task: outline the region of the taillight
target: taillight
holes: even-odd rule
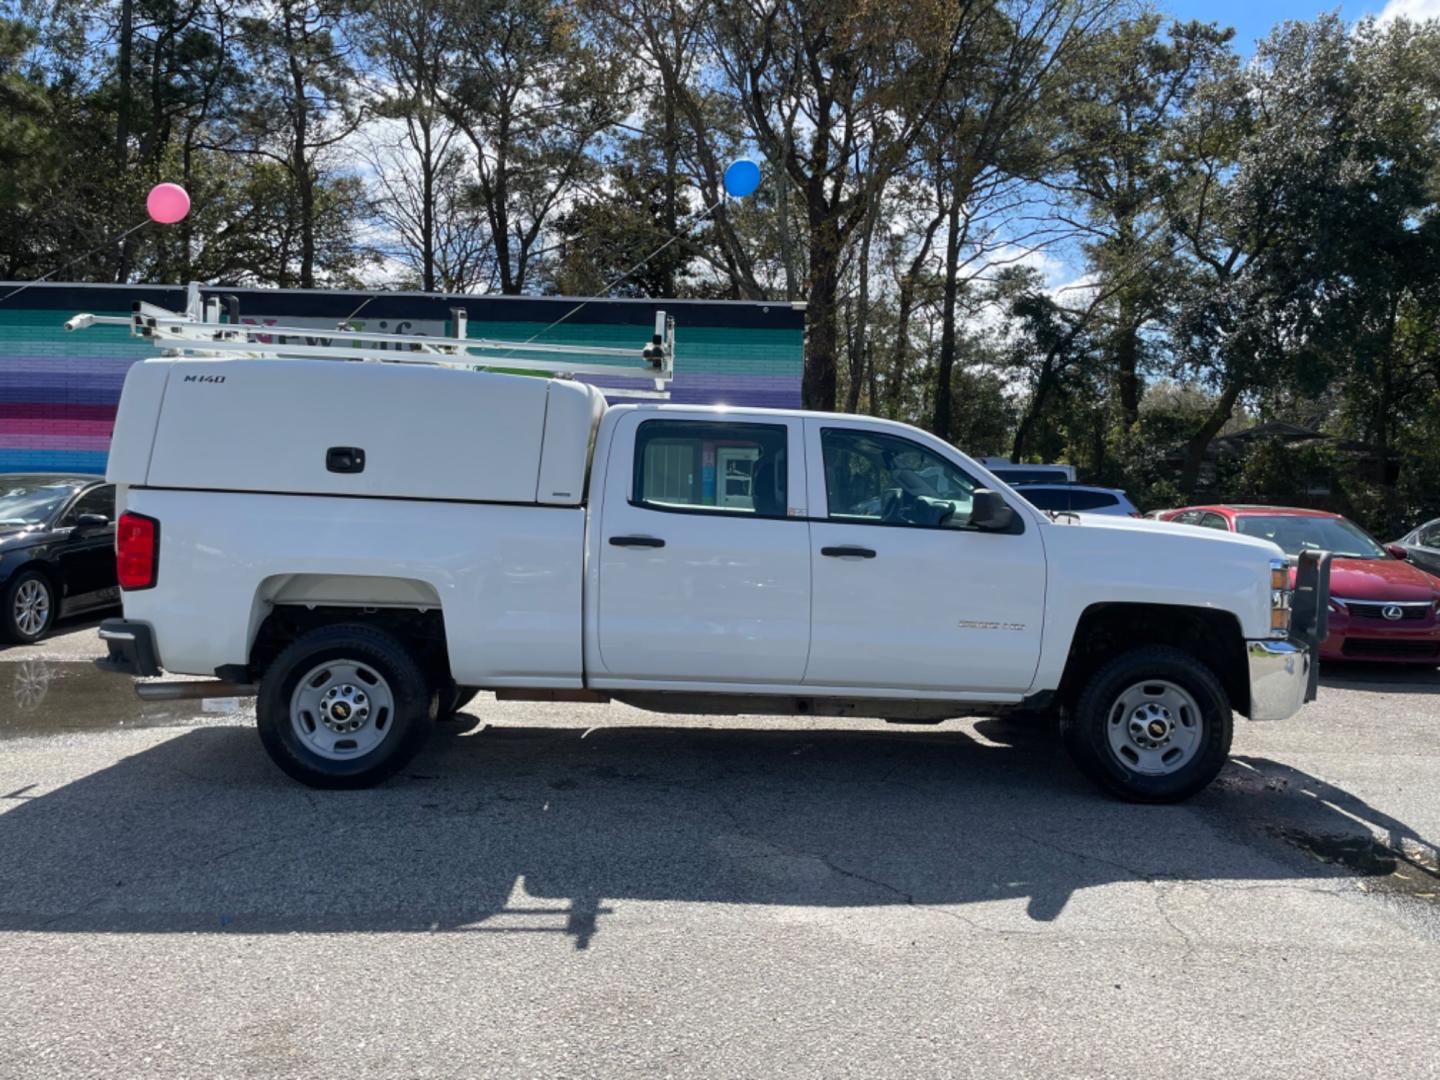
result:
[[[138,590],[150,588],[156,584],[158,571],[159,522],[152,518],[127,511],[120,516],[116,531],[117,577],[120,588],[127,590]]]

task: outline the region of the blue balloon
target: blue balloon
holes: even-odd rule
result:
[[[760,166],[754,161],[747,159],[740,159],[729,165],[724,174],[724,185],[727,195],[736,198],[743,198],[751,194],[759,187],[762,176]]]

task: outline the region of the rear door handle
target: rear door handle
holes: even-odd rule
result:
[[[633,536],[612,536],[609,540],[610,545],[620,547],[643,548],[661,548],[665,546],[665,540],[656,537],[631,535]]]
[[[875,558],[877,553],[872,549],[856,546],[834,546],[832,547],[822,547],[821,552],[822,556],[840,558],[857,558],[868,559]]]

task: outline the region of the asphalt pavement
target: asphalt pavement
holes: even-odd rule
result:
[[[0,654],[0,1077],[525,1077],[529,1076],[1440,1077],[1440,676],[1368,667],[1326,672],[1321,700],[1286,723],[1239,725],[1232,762],[1214,786],[1182,807],[1131,807],[1098,794],[1069,766],[1048,724],[982,721],[915,727],[818,719],[671,717],[615,706],[500,704],[483,695],[396,780],[370,792],[313,793],[284,778],[263,756],[247,701],[140,704],[124,678],[98,671],[93,623],[34,647]]]

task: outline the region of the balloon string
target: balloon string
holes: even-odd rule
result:
[[[632,276],[652,259],[682,238],[695,223],[712,212],[726,201],[727,196],[722,195],[720,199],[677,224],[677,232],[624,273],[610,282],[598,293],[585,299],[554,321],[541,329],[525,341],[517,344],[496,359],[502,360],[514,353],[515,349],[528,345],[568,319],[588,304],[603,297]]]
[[[100,244],[35,280],[22,284],[0,298],[0,303],[4,303],[14,296],[32,286],[43,282],[64,270],[87,258],[102,249],[123,240],[150,222],[148,218],[113,238],[108,238]]]

